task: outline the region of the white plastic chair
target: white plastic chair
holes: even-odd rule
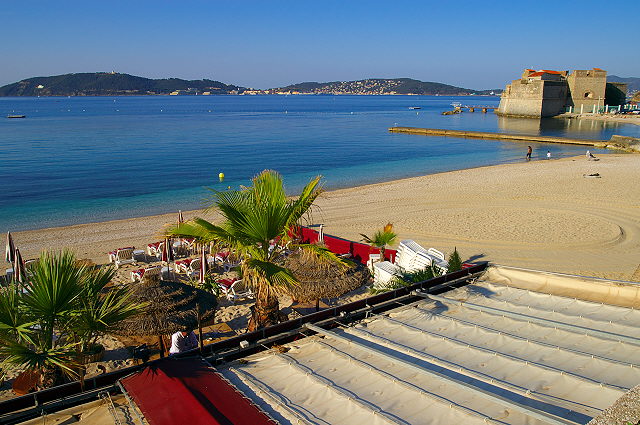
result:
[[[379,254],[370,254],[367,263],[368,268],[373,272],[374,270],[374,266],[375,264],[380,262],[381,260],[381,255]]]
[[[186,271],[186,272],[188,276],[192,276],[195,274],[199,274],[202,261],[200,258],[195,258],[197,259],[192,260],[189,265]]]
[[[114,264],[115,262],[116,268],[118,268],[124,264],[132,264],[137,262],[133,256],[133,249],[123,249],[116,252],[115,259]]]
[[[135,270],[131,272],[131,278],[132,282],[141,281],[145,278],[151,278],[154,276],[160,276],[161,270],[161,266],[156,266],[144,269]]]
[[[229,261],[228,257],[224,262],[223,265],[223,269],[225,273],[230,271],[234,268],[240,265],[240,262],[238,261]]]
[[[147,247],[147,252],[148,256],[153,256],[158,257],[161,255],[163,242],[155,242],[157,243],[148,244]]]
[[[250,288],[249,288],[244,284],[242,279],[236,281],[230,286],[226,292],[226,296],[230,301],[234,302],[239,299],[246,298],[254,299],[254,295]]]

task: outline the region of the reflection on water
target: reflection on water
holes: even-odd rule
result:
[[[571,118],[544,118],[540,119],[532,118],[522,118],[497,116],[498,130],[507,133],[514,133],[547,136],[561,136],[582,139],[589,139],[608,140],[613,134],[620,134],[623,126],[626,134],[629,132],[629,126],[625,123],[584,119]]]

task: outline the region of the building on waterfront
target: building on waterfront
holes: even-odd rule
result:
[[[609,106],[617,106],[625,103],[626,91],[626,83],[607,83],[607,71],[597,68],[589,70],[560,71],[525,69],[520,79],[514,80],[508,85],[502,95],[499,108],[496,113],[500,115],[505,115],[535,117],[551,117],[565,112],[586,113],[596,113]]]

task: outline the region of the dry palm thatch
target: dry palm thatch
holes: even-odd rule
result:
[[[369,282],[370,275],[368,269],[360,264],[352,263],[341,263],[329,262],[308,251],[301,251],[288,256],[285,262],[285,267],[290,270],[300,283],[287,289],[287,293],[295,300],[301,302],[312,302],[324,298],[336,298]]]
[[[208,321],[214,317],[217,300],[215,296],[208,292],[182,283],[167,281],[148,282],[132,284],[132,297],[134,301],[148,303],[144,313],[130,318],[122,322],[114,333],[126,336],[147,336],[168,335],[184,329],[197,329],[199,324]]]

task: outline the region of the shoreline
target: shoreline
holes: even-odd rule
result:
[[[163,216],[171,217],[173,215],[177,216],[178,209],[173,212],[155,214],[133,215],[104,220],[81,222],[82,223],[56,225],[44,227],[30,228],[20,230],[0,229],[4,234],[8,230],[13,234],[28,232],[51,230],[63,228],[69,228],[77,226],[124,221],[136,219],[151,218],[155,218]],[[358,184],[346,186],[339,186],[331,189],[327,189],[326,192],[333,192],[374,185],[394,182],[408,179],[459,171],[469,170],[488,167],[514,164],[520,162],[522,158],[513,158],[489,165],[480,165],[457,169],[426,174],[420,174],[387,180],[383,180],[375,182]],[[204,207],[197,209],[183,209],[183,214],[205,211]],[[564,156],[553,158],[553,161],[576,157],[578,156]],[[532,161],[546,161],[546,158],[540,157]],[[533,143],[544,143],[535,141]],[[287,182],[285,177],[285,187]],[[206,189],[206,186],[201,187]]]
[[[177,218],[178,210],[174,211],[176,212],[126,217],[100,221],[95,221],[66,225],[11,231],[11,235],[45,231],[55,231],[61,229],[66,229],[79,228],[92,225],[124,223],[134,220],[138,220],[149,219],[155,221],[163,217],[166,218],[165,224],[169,224]],[[488,165],[474,166],[466,168],[438,172],[376,182],[325,190],[321,196],[331,193],[389,184],[427,177],[470,170],[474,170],[511,165],[520,163],[520,161],[514,160],[509,160],[498,164]],[[207,214],[205,208],[199,209],[182,210],[185,221],[200,213]],[[552,161],[573,160],[583,157],[581,156],[571,156],[556,158],[552,158]],[[534,162],[540,161],[547,162],[548,160],[542,157],[531,161]],[[200,215],[198,217],[207,218],[215,213],[210,213],[207,215]],[[611,155],[607,153],[605,155]]]
[[[640,199],[640,190],[627,183],[640,178],[640,156],[624,154],[600,154],[600,162],[586,161],[583,156],[486,166],[426,175],[324,192],[312,216],[315,223],[325,223],[325,233],[359,241],[361,233],[371,233],[391,221],[399,239],[413,239],[425,246],[451,252],[455,246],[465,260],[487,260],[507,265],[623,280],[632,279],[640,260],[640,209],[635,200]],[[144,250],[146,244],[159,240],[164,225],[174,225],[178,215],[174,213],[11,233],[25,259],[37,256],[43,248],[71,247],[79,258],[89,258],[100,264],[107,263],[107,252],[120,247],[132,245]],[[203,210],[182,211],[186,220],[198,215],[214,221],[219,215],[215,212],[203,214]],[[601,178],[582,177],[594,173],[599,173]]]

